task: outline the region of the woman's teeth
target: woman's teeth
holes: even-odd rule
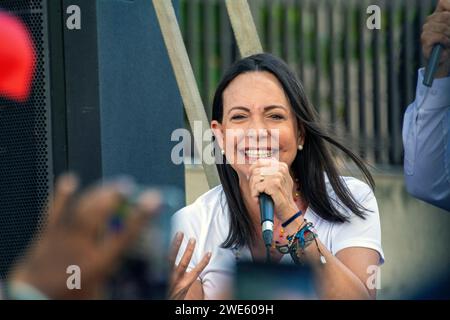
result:
[[[270,158],[272,155],[272,151],[270,150],[246,150],[245,153],[247,157],[256,158]]]

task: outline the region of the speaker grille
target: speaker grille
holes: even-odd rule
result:
[[[0,3],[1,9],[15,15],[21,19],[29,29],[35,46],[37,60],[31,95],[27,102],[23,103],[14,102],[0,97],[0,279],[5,278],[11,266],[22,253],[36,232],[40,230],[43,224],[42,213],[47,209],[50,186],[50,170],[49,127],[50,119],[48,89],[47,85],[48,81],[48,49],[46,31],[45,0],[27,0],[13,1],[5,0]]]

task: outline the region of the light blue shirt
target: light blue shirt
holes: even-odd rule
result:
[[[418,81],[415,101],[406,109],[403,125],[403,142],[405,151],[404,164],[405,181],[408,192],[415,197],[444,209],[450,211],[450,93],[450,77],[435,79],[431,88],[422,85],[424,68],[418,70]]]

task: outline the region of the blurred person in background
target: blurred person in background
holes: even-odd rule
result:
[[[421,34],[422,50],[425,60],[429,59],[433,46],[439,43],[443,46],[437,71],[431,89],[423,85],[424,68],[419,69],[415,101],[408,107],[404,116],[403,133],[403,141],[405,152],[404,164],[405,180],[407,189],[410,194],[417,198],[430,203],[445,210],[450,211],[450,0],[440,0],[434,13],[427,18]]]
[[[143,192],[139,199],[137,204],[127,216],[123,218],[121,229],[110,229],[108,223],[123,201],[123,196],[121,183],[110,183],[92,188],[76,196],[77,180],[73,175],[64,175],[57,181],[52,202],[46,218],[45,228],[37,238],[36,242],[32,244],[25,256],[13,269],[7,282],[3,283],[3,298],[10,299],[86,299],[101,298],[107,296],[103,289],[108,277],[112,275],[118,266],[121,257],[139,233],[145,221],[157,212],[160,201],[159,194],[154,191]],[[68,267],[74,265],[80,268],[80,289],[68,289],[67,280],[70,274],[66,273]]]
[[[77,195],[77,179],[72,175],[64,175],[57,181],[52,202],[48,211],[44,230],[31,245],[24,258],[15,266],[6,282],[0,284],[0,299],[23,299],[27,300],[56,299],[103,299],[108,297],[107,282],[117,271],[123,257],[142,231],[147,220],[157,216],[161,201],[159,192],[148,190],[141,193],[136,204],[125,217],[121,217],[119,229],[116,219],[112,228],[111,220],[122,205],[124,200],[123,188],[130,187],[119,182],[113,182],[93,187]],[[167,299],[183,299],[187,293],[185,289],[191,286],[210,259],[206,259],[190,272],[186,272],[187,263],[194,249],[195,244],[190,245],[183,254],[183,260],[177,265],[173,264],[180,247],[174,242],[170,260],[172,271],[167,292]],[[70,289],[67,283],[70,275],[66,272],[69,266],[77,266],[80,271],[80,288]]]

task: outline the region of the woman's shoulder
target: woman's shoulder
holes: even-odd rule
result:
[[[365,182],[354,177],[350,176],[339,176],[341,180],[348,189],[352,195],[355,200],[359,202],[363,201],[369,197],[374,196],[372,188]],[[326,185],[328,193],[335,197],[335,193],[327,176],[326,178]]]
[[[377,205],[374,193],[370,185],[363,181],[351,176],[339,176],[339,178],[343,184],[348,190],[354,201],[364,208],[363,210],[367,214],[378,213]],[[355,214],[348,208],[342,202],[336,194],[327,176],[325,176],[325,180],[327,192],[335,207],[340,213],[346,216],[352,220],[355,218]],[[322,218],[315,217],[320,220]]]
[[[344,248],[353,247],[360,247],[373,249],[380,253],[380,263],[384,262],[384,254],[381,245],[381,230],[380,219],[377,202],[372,188],[365,182],[353,177],[345,176],[341,176],[342,181],[348,189],[355,201],[360,205],[364,215],[363,217],[357,216],[340,201],[336,200],[339,205],[335,208],[350,219],[345,223],[329,223],[331,232],[328,244],[330,250],[335,254]],[[327,182],[327,187],[331,185]]]
[[[184,207],[178,211],[173,215],[173,220],[177,221],[184,220],[192,220],[196,221],[203,220],[210,220],[212,215],[216,214],[223,211],[224,205],[224,197],[222,185],[219,185],[206,192],[200,196],[191,204]]]
[[[352,193],[365,197],[373,193],[373,191],[370,185],[364,181],[358,179],[354,177],[348,176],[341,176],[341,177],[348,187]]]

